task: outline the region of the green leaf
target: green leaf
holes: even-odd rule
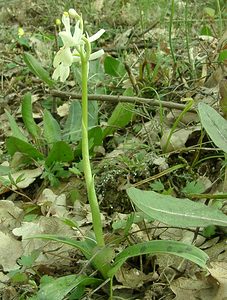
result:
[[[63,139],[67,141],[74,142],[76,142],[80,140],[81,138],[81,117],[82,119],[81,105],[79,101],[73,101],[70,106],[69,113],[69,114],[66,121],[63,132]]]
[[[104,67],[105,73],[114,77],[121,77],[125,75],[126,71],[124,65],[117,59],[110,56],[106,56],[104,62]]]
[[[92,256],[90,260],[91,263],[95,269],[99,270],[104,278],[108,278],[108,273],[112,266],[111,267],[111,262],[114,258],[115,257],[115,253],[114,249],[108,246],[102,247],[97,247],[99,246],[95,247],[94,247],[92,252]]]
[[[227,60],[227,49],[224,50],[220,52],[218,57],[218,61],[223,62],[226,60]]]
[[[27,274],[22,272],[23,271],[16,270],[18,271],[13,272],[13,275],[12,272],[8,274],[10,278],[10,281],[13,283],[19,284],[20,282],[20,284],[25,283],[28,281],[28,276]]]
[[[154,182],[150,184],[150,188],[155,191],[158,192],[164,191],[165,189],[164,185],[163,184],[160,180],[158,180],[154,181]]]
[[[19,152],[24,154],[28,156],[29,158],[33,158],[35,160],[39,160],[44,159],[44,157],[42,153],[41,153],[34,147],[28,143],[15,137],[9,137],[6,141],[6,143],[7,149],[10,155],[13,156],[15,152]]]
[[[32,106],[32,97],[31,93],[26,93],[22,101],[22,117],[26,128],[31,135],[36,139],[38,139],[40,136],[40,129],[36,123],[35,122],[33,117]]]
[[[135,105],[132,103],[118,103],[113,112],[111,116],[108,120],[107,127],[104,129],[103,134],[103,138],[104,138],[109,135],[113,134],[116,130],[123,128],[132,120],[134,113],[134,109]]]
[[[99,279],[93,278],[83,275],[68,275],[55,279],[49,280],[49,282],[43,283],[41,283],[40,289],[35,297],[30,299],[38,300],[42,300],[46,299],[51,300],[61,300],[66,299],[67,294],[69,293],[75,288],[81,285],[86,286],[96,284],[101,284],[103,281]]]
[[[71,238],[60,236],[45,234],[38,234],[40,235],[35,235],[28,238],[29,239],[37,238],[39,239],[50,240],[65,244],[69,245],[80,250],[87,258],[91,258],[92,252],[96,244],[93,240],[89,239],[88,239],[84,241],[78,241]]]
[[[98,102],[96,101],[88,101],[88,128],[93,128],[91,127],[97,126],[98,122],[98,113],[99,109],[98,106]]]
[[[146,254],[171,254],[182,257],[191,261],[195,263],[204,268],[206,268],[206,263],[209,258],[207,254],[198,248],[192,245],[185,244],[181,242],[168,240],[163,240],[159,241],[151,241],[137,244],[130,246],[125,249],[119,254],[116,256],[115,261],[112,268],[108,273],[108,277],[113,277],[117,271],[127,259],[133,257]]]
[[[69,245],[80,250],[84,255],[87,259],[89,259],[93,266],[100,271],[103,275],[105,277],[110,268],[110,263],[111,261],[114,257],[114,251],[112,248],[108,247],[98,248],[94,240],[88,238],[83,241],[78,241],[71,238],[53,235],[43,234],[38,234],[40,235],[35,235],[28,238],[29,239],[37,238],[42,239],[54,241],[65,244]]]
[[[10,173],[11,169],[9,166],[4,166],[0,165],[0,176],[8,175]]]
[[[129,197],[136,206],[147,215],[159,221],[172,226],[183,227],[202,227],[210,225],[214,225],[227,226],[227,216],[220,211],[214,208],[206,206],[206,205],[186,199],[178,199],[173,197],[169,195],[164,195],[151,191],[143,191],[132,187],[127,190],[127,193]]]
[[[215,14],[215,10],[213,8],[209,7],[205,7],[203,10],[205,14],[211,18],[214,18]]]
[[[195,181],[187,182],[186,185],[182,190],[183,193],[186,194],[199,194],[204,192],[205,191],[205,187],[203,183],[204,182],[202,182],[198,180],[199,181]]]
[[[48,144],[51,145],[56,142],[61,141],[61,130],[60,126],[57,121],[48,110],[45,109],[44,112],[43,120],[44,122],[44,136]]]
[[[99,126],[91,128],[88,132],[89,148],[90,155],[93,151],[95,146],[99,146],[102,145],[103,138],[103,134],[102,130]],[[82,155],[82,141],[80,141],[78,145],[76,150],[75,151],[75,156],[79,157],[80,156]]]
[[[40,255],[40,251],[38,250],[33,250],[30,255],[22,255],[20,259],[17,260],[17,263],[22,266],[27,267],[32,267],[35,261],[39,256]]]
[[[81,104],[79,101],[73,101],[71,104],[69,111],[69,114],[64,127],[63,134],[63,139],[67,141],[76,142],[80,140],[82,136],[81,127],[81,121],[82,117]],[[98,122],[98,105],[97,101],[89,101],[88,104],[88,127],[90,128],[96,126]]]
[[[10,127],[12,131],[12,136],[19,138],[19,139],[24,141],[27,142],[27,138],[26,137],[22,132],[18,126],[13,116],[6,110],[5,111],[5,112],[7,116],[8,120],[10,124]]]
[[[38,77],[43,81],[49,85],[50,87],[54,85],[54,81],[50,78],[49,73],[42,67],[40,63],[35,57],[30,54],[26,52],[23,57],[26,64],[32,73]]]
[[[54,143],[52,148],[51,149],[45,162],[47,166],[49,166],[54,162],[68,162],[73,160],[74,156],[73,152],[71,148],[68,144],[63,141],[59,141],[55,143]]]
[[[206,25],[202,27],[200,31],[200,35],[212,36],[212,31],[210,27]]]
[[[213,108],[206,104],[202,102],[198,104],[199,115],[201,120],[202,125],[216,146],[223,150],[223,151],[227,153],[227,121],[217,112]]]

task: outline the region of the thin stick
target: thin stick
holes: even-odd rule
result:
[[[124,102],[133,103],[144,104],[148,104],[152,106],[160,106],[160,101],[158,100],[147,98],[134,97],[124,96],[103,95],[99,94],[100,95],[93,94],[89,94],[88,96],[88,100],[92,101],[96,101],[117,102]],[[57,97],[65,99],[69,99],[68,98],[81,100],[82,95],[78,93],[64,92],[56,90],[52,90],[51,92],[50,90],[51,95]],[[187,105],[166,101],[161,101],[162,106],[168,108],[173,109],[184,110],[186,106]],[[196,113],[196,110],[193,108],[192,107],[191,109],[187,111],[191,112]]]

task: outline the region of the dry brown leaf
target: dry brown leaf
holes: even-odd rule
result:
[[[209,272],[211,273],[212,277],[216,279],[218,281],[218,285],[219,287],[216,296],[212,299],[215,300],[227,300],[227,262],[211,262],[211,264],[212,268],[209,268]]]
[[[19,268],[19,266],[16,262],[19,257],[23,254],[22,244],[21,241],[16,240],[11,234],[0,232],[0,265],[2,265],[4,271],[9,271],[14,270]]]
[[[147,274],[147,275],[135,268],[127,269],[129,268],[123,267],[122,267],[115,275],[118,282],[122,283],[124,287],[134,288],[138,288],[142,286],[143,286],[144,283],[157,279],[158,275],[156,274],[151,274],[153,273]]]
[[[26,239],[35,235],[44,234],[51,234],[60,236],[71,237],[75,235],[75,231],[72,230],[69,226],[65,225],[62,221],[55,217],[41,217],[37,220],[32,222],[23,222],[20,227],[16,228],[12,231],[14,235],[23,237],[22,238],[23,255],[29,255],[32,251],[37,250],[45,250],[45,254],[41,253],[37,259],[36,262],[37,265],[42,264],[46,264],[48,265],[53,264],[57,264],[61,265],[70,263],[69,257],[69,252],[74,249],[70,246],[59,243],[54,242],[40,239]]]
[[[197,299],[204,300],[214,300],[214,298],[216,294],[216,289],[210,284],[205,280],[194,279],[186,278],[181,277],[176,280],[173,281],[170,285],[171,290],[175,293],[176,297],[175,296],[174,300],[181,300],[185,299],[190,300],[199,300]]]
[[[66,195],[62,193],[63,194],[58,195],[54,193],[53,192],[51,189],[44,189],[42,193],[38,199],[37,202],[38,205],[41,206],[41,210],[44,215],[51,216],[49,215],[55,216],[60,218],[64,217],[68,217],[67,216],[69,213],[66,208]]]
[[[226,80],[225,78],[221,80],[219,84],[220,101],[219,101],[221,109],[224,115],[224,118],[227,119],[227,78]]]
[[[60,106],[57,108],[57,112],[60,117],[64,117],[68,115],[69,113],[69,105],[68,103],[64,103],[64,104]]]
[[[1,200],[0,203],[0,220],[1,228],[13,229],[16,226],[18,226],[18,222],[19,222],[23,214],[23,210],[19,208],[11,201],[5,200]]]
[[[36,178],[42,174],[42,168],[35,168],[37,169],[28,170],[30,169],[21,170],[11,174],[11,176],[15,184],[11,184],[11,181],[9,176],[8,175],[2,176],[1,177],[2,184],[0,181],[0,188],[3,187],[5,188],[4,191],[5,192],[9,190],[5,184],[3,186],[4,181],[9,182],[9,187],[10,185],[12,190],[17,190],[18,188],[22,188],[22,189],[27,187],[32,183],[34,182]]]
[[[185,145],[188,140],[189,136],[193,133],[197,131],[199,131],[202,129],[198,126],[194,126],[187,128],[183,128],[175,131],[171,136],[167,149],[165,149],[171,130],[171,129],[165,131],[161,139],[160,144],[163,150],[164,148],[166,152],[168,152],[178,150],[185,147]]]

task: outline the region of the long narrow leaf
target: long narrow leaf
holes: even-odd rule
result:
[[[51,281],[46,283],[42,283],[40,289],[35,297],[30,299],[37,300],[61,300],[66,299],[65,297],[74,289],[77,287],[84,287],[90,285],[96,284],[101,284],[102,280],[94,278],[91,278],[87,276],[83,275],[66,275],[68,276],[63,276],[59,278],[51,280]],[[75,298],[78,299],[80,298]]]
[[[51,114],[48,110],[45,109],[44,114],[43,121],[44,119],[44,136],[47,141],[49,145],[51,145],[56,142],[61,141],[61,130],[60,126],[57,121]]]
[[[172,254],[189,260],[206,269],[206,263],[209,258],[207,254],[195,246],[182,243],[183,242],[162,240],[160,241],[151,241],[133,245],[128,247],[122,251],[119,255],[117,255],[114,263],[112,269],[108,273],[108,277],[113,277],[117,271],[127,259],[133,257],[146,254]]]
[[[27,142],[27,138],[26,137],[22,132],[18,126],[13,116],[6,110],[5,111],[5,112],[7,116],[8,120],[10,124],[10,127],[12,131],[12,136],[19,138],[19,139],[24,141]]]
[[[224,119],[218,112],[208,105],[204,103],[200,102],[198,106],[199,114],[201,121],[202,125],[216,146],[223,150],[223,151],[227,153],[227,120]]]
[[[55,143],[54,143],[52,148],[51,149],[45,162],[47,166],[49,166],[54,162],[68,162],[73,160],[74,156],[73,152],[71,148],[68,144],[63,141],[59,141]]]
[[[144,191],[134,188],[130,188],[126,191],[128,195],[137,208],[144,212],[147,216],[154,218],[154,219],[172,226],[185,227],[196,227],[212,225],[227,226],[227,216],[217,209],[186,199],[179,199],[168,195],[164,195],[151,191]]]
[[[41,153],[34,147],[28,143],[15,137],[9,137],[6,141],[7,150],[11,156],[14,155],[15,152],[19,152],[24,154],[28,156],[30,158],[34,158],[32,159],[36,160],[44,159],[44,157],[42,153]]]
[[[87,240],[83,241],[78,241],[71,238],[60,236],[53,235],[47,234],[41,234],[37,235],[34,235],[31,237],[28,238],[31,239],[36,238],[41,239],[50,240],[65,244],[69,245],[80,250],[86,257],[91,257],[92,250],[96,245],[95,243],[90,240],[89,239],[89,243]]]
[[[26,128],[31,135],[36,139],[38,139],[40,135],[40,129],[34,120],[33,116],[32,107],[32,97],[31,93],[26,93],[22,101],[22,117]]]
[[[38,77],[43,81],[49,85],[49,86],[53,86],[54,85],[54,81],[50,78],[49,73],[42,67],[40,63],[35,57],[28,53],[24,53],[24,55],[23,57],[25,62],[29,68],[32,73]]]
[[[81,117],[82,119],[81,104],[80,105],[79,101],[73,101],[70,106],[69,113],[63,131],[63,139],[67,141],[76,142],[80,140],[81,136]]]
[[[107,125],[108,127],[105,128],[103,134],[103,138],[107,136],[108,135],[112,134],[117,130],[123,128],[132,120],[134,113],[133,111],[135,106],[133,103],[118,103],[112,114],[109,119]]]

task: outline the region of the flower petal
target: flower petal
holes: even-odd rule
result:
[[[76,63],[81,61],[81,60],[80,56],[74,56],[73,58],[73,62],[77,62]]]
[[[75,26],[74,32],[73,34],[74,46],[79,45],[82,43],[81,39],[83,34],[83,32],[82,32],[80,27],[80,23],[78,20]]]
[[[70,70],[69,66],[64,66],[66,65],[62,64],[60,66],[60,80],[61,82],[65,82],[68,77],[69,76]]]
[[[63,42],[64,46],[69,47],[75,46],[74,45],[74,41],[72,36],[71,33],[69,34],[65,31],[63,31],[59,33],[60,36]]]
[[[104,50],[102,49],[99,50],[95,52],[90,55],[89,60],[94,60],[100,57],[104,54]]]
[[[60,64],[54,71],[52,75],[52,79],[57,80],[58,80],[58,79],[60,76]]]
[[[52,77],[54,80],[58,80],[59,77],[61,82],[65,82],[69,75],[70,71],[70,70],[69,66],[66,66],[62,63],[58,65],[58,66],[53,73]]]
[[[64,25],[67,33],[71,33],[70,30],[70,19],[68,13],[63,13],[62,20],[62,22]]]
[[[101,35],[106,31],[104,29],[100,29],[99,31],[90,37],[88,38],[89,42],[92,42],[96,40],[100,37],[101,37]]]
[[[65,63],[63,64],[67,66],[71,66],[71,65],[73,61],[73,59],[71,51],[69,47],[62,47],[57,53],[55,57],[53,62],[53,66],[56,68],[60,63]]]

